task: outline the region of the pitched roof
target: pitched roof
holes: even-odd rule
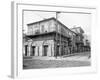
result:
[[[80,27],[74,27],[69,29],[72,29],[70,30],[77,29],[79,28],[82,32],[83,34],[84,32],[84,30]]]

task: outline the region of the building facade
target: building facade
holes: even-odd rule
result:
[[[84,50],[84,43],[83,38],[84,40],[84,34],[83,36],[84,32],[83,29],[80,27],[75,27],[70,29],[76,33],[76,40],[77,52],[83,52]]]
[[[80,50],[81,47],[82,49],[82,40],[80,39],[84,39],[82,37],[83,32],[78,33],[74,31],[77,29],[70,29],[63,24],[59,21],[54,18],[50,18],[48,19],[47,19],[36,22],[28,24],[27,23],[28,28],[28,32],[27,33],[24,37],[23,46],[23,55],[26,56],[62,56],[71,54],[75,54],[73,53],[76,52]]]

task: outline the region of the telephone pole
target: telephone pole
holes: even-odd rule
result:
[[[56,59],[58,55],[57,51],[58,39],[59,38],[58,35],[58,14],[62,12],[57,11],[59,12],[56,12],[56,46],[55,44],[56,48],[55,46],[56,50],[55,48],[55,53],[56,55],[55,54]],[[59,48],[60,46],[59,54],[61,51],[61,36],[60,39],[60,43]]]

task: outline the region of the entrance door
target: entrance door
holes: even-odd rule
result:
[[[32,51],[31,56],[35,56],[35,46],[32,46]]]
[[[60,51],[59,53],[60,49],[60,48],[61,47],[57,46],[57,50],[55,51],[57,51],[56,56],[59,56]]]
[[[47,56],[48,48],[48,46],[46,44],[44,47],[44,52],[43,56]]]
[[[27,56],[27,49],[28,45],[25,45],[25,56]]]

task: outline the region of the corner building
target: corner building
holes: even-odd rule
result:
[[[53,17],[48,19],[47,19],[32,23],[28,24],[27,23],[28,28],[28,32],[27,33],[24,37],[23,44],[23,55],[26,56],[62,56],[70,54],[74,54],[73,53],[72,51],[76,51],[77,49],[76,44],[75,46],[76,34],[74,31],[72,31],[67,27],[59,21],[57,20]]]

